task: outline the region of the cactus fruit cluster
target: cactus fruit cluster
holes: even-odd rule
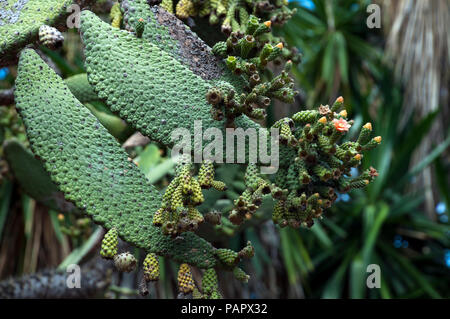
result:
[[[226,248],[216,248],[196,233],[199,224],[205,221],[218,226],[222,221],[222,211],[202,214],[198,208],[205,200],[206,190],[227,191],[227,184],[215,179],[215,164],[205,160],[194,175],[195,165],[186,160],[176,165],[175,173],[163,194],[153,185],[120,145],[130,130],[136,130],[169,149],[174,142],[171,135],[176,128],[187,128],[192,135],[195,121],[201,121],[204,128],[215,128],[224,133],[230,127],[265,129],[252,119],[264,119],[265,110],[274,99],[292,104],[296,93],[289,69],[300,60],[294,50],[290,50],[271,33],[273,24],[283,24],[292,14],[283,1],[180,0],[176,4],[173,1],[121,0],[110,8],[110,23],[102,21],[95,13],[85,10],[81,14],[80,36],[84,47],[86,73],[63,79],[48,66],[35,50],[28,48],[21,51],[14,97],[32,152],[41,162],[32,162],[39,176],[40,193],[32,190],[33,196],[57,207],[60,212],[80,212],[108,230],[102,242],[100,255],[112,261],[118,270],[128,272],[136,269],[137,260],[130,252],[118,252],[119,238],[147,252],[143,264],[142,292],[146,292],[146,285],[159,279],[159,257],[169,257],[181,265],[178,273],[179,292],[192,295],[195,298],[221,298],[216,270],[232,271],[237,280],[246,283],[250,277],[237,264],[256,253],[250,242],[238,252]],[[273,197],[273,221],[281,226],[311,226],[335,202],[337,193],[364,187],[377,176],[377,170],[371,168],[352,178],[349,170],[359,166],[364,152],[373,149],[381,142],[381,137],[373,137],[370,123],[363,126],[357,140],[340,142],[354,123],[348,119],[341,97],[332,106],[320,106],[318,110],[301,111],[272,125],[280,131],[280,167],[274,177],[260,175],[258,163],[248,164],[241,195],[236,200],[226,222],[233,227],[253,217],[265,198]],[[43,17],[37,14],[37,0],[20,0],[21,18],[17,20],[15,12],[3,11],[0,17],[0,65],[6,56],[14,56],[18,49],[33,41],[41,29],[41,42],[53,48],[62,40],[53,28],[63,16],[60,11],[73,1],[45,1]],[[228,38],[210,48],[180,20],[170,13],[174,12],[180,17],[207,17],[212,24],[220,23]],[[13,143],[5,148],[10,163],[14,158],[31,158],[31,153]],[[22,21],[15,36],[6,31],[4,12],[9,20]],[[196,286],[192,276],[193,267],[204,269],[201,287]],[[271,62],[284,63],[284,70],[276,76],[268,72]],[[10,165],[19,172],[18,179],[24,180],[27,170]],[[30,30],[23,25],[32,20]]]
[[[161,206],[153,217],[153,225],[157,226],[162,228],[164,234],[174,237],[183,232],[190,231],[195,231],[200,223],[204,221],[203,215],[198,211],[197,206],[203,203],[204,199],[202,188],[208,188],[213,187],[220,191],[226,190],[226,186],[223,182],[214,180],[214,165],[210,162],[206,162],[201,165],[197,178],[192,175],[193,165],[189,162],[180,162],[176,168],[176,174],[168,186],[163,196]]]
[[[347,141],[339,143],[354,122],[347,119],[347,111],[343,108],[344,104],[343,98],[339,97],[332,106],[320,106],[318,110],[301,111],[288,118],[281,119],[273,126],[280,127],[281,151],[283,160],[280,164],[280,168],[275,177],[275,185],[284,190],[282,196],[276,202],[273,213],[273,221],[283,227],[287,225],[294,227],[304,226],[311,227],[314,223],[314,218],[320,218],[323,212],[335,202],[338,192],[347,192],[352,189],[365,187],[378,175],[377,171],[372,167],[356,177],[351,177],[351,169],[360,166],[364,151],[373,150],[381,141],[381,137],[371,137],[372,125],[368,123],[362,127],[357,141]]]
[[[232,32],[226,41],[216,43],[212,49],[214,54],[223,59],[229,70],[237,76],[242,76],[245,82],[244,90],[238,95],[232,86],[220,82],[209,90],[206,96],[208,103],[212,105],[211,112],[213,119],[220,121],[226,118],[226,127],[233,127],[235,118],[244,114],[253,119],[260,120],[264,119],[266,115],[266,109],[274,98],[286,103],[293,103],[294,97],[297,93],[294,89],[293,79],[289,77],[288,72],[292,65],[292,60],[285,61],[285,70],[279,75],[269,80],[265,79],[263,74],[267,67],[268,63],[282,56],[283,43],[273,44],[264,39],[264,34],[271,32],[271,21],[260,22],[258,18],[251,15],[248,20],[245,32]]]
[[[181,19],[194,18],[207,18],[210,25],[218,25],[220,22],[221,31],[226,34],[245,29],[250,14],[255,14],[277,24],[282,25],[295,14],[295,10],[290,10],[287,6],[287,1],[279,0],[272,1],[268,0],[246,0],[242,1],[234,0],[179,0],[178,2],[171,0],[162,0],[160,5],[166,10],[171,13],[175,13],[177,17]]]

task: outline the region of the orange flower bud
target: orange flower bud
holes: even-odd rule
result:
[[[284,47],[282,42],[279,43],[275,46],[280,49],[284,49],[282,48]]]
[[[382,139],[382,137],[380,136],[376,136],[378,137],[374,137],[374,139],[377,143],[381,143]]]
[[[323,124],[326,124],[327,122],[327,120],[325,116],[321,117],[318,121]]]
[[[367,186],[370,182],[369,180],[364,180],[364,182]]]
[[[354,157],[354,159],[360,161],[362,157],[361,154],[356,154]]]
[[[270,21],[266,21],[265,20],[264,25],[269,28],[271,27],[271,21],[269,20]]]
[[[363,126],[364,128],[369,130],[372,131],[372,124],[369,122],[367,123]]]
[[[339,115],[343,117],[347,117],[347,115],[348,115],[346,110],[344,110],[340,112]]]
[[[343,103],[344,101],[343,97],[341,96],[339,96],[336,100],[337,103]]]

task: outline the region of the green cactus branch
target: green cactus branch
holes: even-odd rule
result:
[[[127,154],[92,114],[72,95],[62,79],[57,76],[33,50],[26,49],[21,54],[15,92],[16,106],[24,122],[33,152],[44,162],[44,166],[67,199],[86,212],[94,221],[108,229],[115,227],[123,240],[157,254],[169,256],[175,260],[188,263],[203,268],[215,266],[214,249],[209,243],[192,233],[187,233],[175,240],[163,235],[160,230],[152,225],[153,214],[160,206],[161,196],[154,186],[150,184],[136,166],[127,160]]]
[[[38,201],[49,207],[58,211],[70,213],[79,213],[79,211],[72,203],[65,200],[63,195],[58,189],[55,184],[51,181],[50,177],[39,160],[35,159],[33,154],[28,150],[17,140],[11,139],[4,143],[3,148],[5,157],[12,172],[22,188],[26,193]]]
[[[119,113],[120,117],[147,136],[168,146],[172,146],[171,133],[177,128],[188,128],[192,135],[194,130],[194,120],[201,120],[203,127],[210,128],[215,127],[225,131],[224,121],[215,121],[210,114],[210,108],[205,97],[212,84],[195,74],[186,67],[160,48],[144,39],[136,37],[132,34],[121,31],[103,22],[94,14],[88,11],[83,11],[81,17],[81,35],[85,46],[86,66],[89,81],[100,98],[104,99],[112,111]],[[236,119],[236,125],[245,129],[252,127],[256,129],[260,127],[244,115]]]
[[[1,1],[0,6],[0,66],[11,64],[17,62],[17,53],[28,44],[38,39],[39,29],[42,25],[61,25],[65,22],[65,18],[70,14],[70,9],[67,13],[67,8],[74,3],[83,4],[87,1],[62,0],[15,0],[11,1]]]
[[[238,86],[240,82],[238,78],[231,76],[231,74],[220,61],[211,53],[211,49],[187,26],[180,20],[170,13],[158,6],[149,6],[146,0],[121,0],[121,7],[124,13],[124,25],[126,30],[134,32],[139,19],[143,19],[145,26],[142,34],[142,38],[157,46],[187,67],[195,74],[206,80],[224,80],[231,81]]]

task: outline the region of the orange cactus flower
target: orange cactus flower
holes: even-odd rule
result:
[[[341,118],[339,120],[334,118],[333,123],[337,131],[338,130],[340,132],[347,132],[351,126],[345,119]]]

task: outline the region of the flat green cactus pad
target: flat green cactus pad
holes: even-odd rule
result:
[[[67,14],[66,9],[74,1],[70,0],[2,0],[0,3],[0,65],[6,65],[9,63],[14,63],[17,58],[16,55],[25,45],[37,39],[39,28],[42,24],[53,25],[62,21]]]
[[[128,32],[114,28],[103,22],[94,14],[88,11],[83,11],[81,17],[81,29],[82,39],[85,46],[86,66],[89,81],[100,98],[104,99],[113,112],[118,112],[121,117],[150,138],[169,146],[172,146],[171,133],[178,128],[188,128],[193,135],[195,120],[201,120],[204,129],[215,127],[224,131],[224,121],[214,121],[210,114],[210,106],[206,100],[206,94],[212,84],[194,73],[170,55],[145,39],[139,38]],[[259,128],[259,125],[243,115],[235,120],[236,126],[245,129],[250,127]]]
[[[84,103],[98,100],[99,99],[93,89],[90,85],[88,81],[86,72],[85,73],[77,74],[72,76],[65,79],[66,84],[74,96],[82,103]]]
[[[9,140],[4,143],[4,154],[10,168],[21,187],[27,194],[36,200],[53,209],[58,211],[70,213],[75,213],[79,212],[75,206],[72,203],[65,200],[63,195],[52,181],[49,175],[45,170],[41,162],[35,158],[31,152],[23,147],[21,143],[15,140]]]
[[[124,20],[125,28],[130,31],[135,31],[135,25],[140,18],[144,19],[146,25],[142,37],[168,53],[173,57],[189,68],[192,72],[206,80],[212,80],[226,77],[229,81],[233,78],[228,70],[220,60],[212,54],[211,49],[184,23],[173,14],[169,13],[159,6],[150,6],[146,0],[121,0],[121,7],[124,13]],[[234,77],[235,81],[238,78]]]
[[[42,159],[46,170],[68,200],[87,213],[94,221],[108,229],[115,227],[118,231],[121,238],[134,245],[160,255],[166,255],[178,261],[204,268],[217,264],[213,254],[214,249],[209,243],[192,233],[183,234],[182,238],[172,239],[162,234],[159,228],[152,226],[153,213],[160,207],[161,196],[135,165],[127,160],[127,154],[94,116],[72,95],[62,79],[53,72],[33,50],[27,49],[21,53],[15,92],[16,106],[26,126],[27,135],[35,155]]]

